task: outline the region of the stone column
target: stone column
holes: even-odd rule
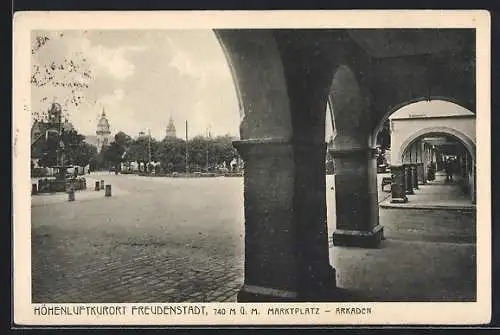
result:
[[[418,183],[421,184],[426,184],[425,163],[426,162],[425,157],[424,158],[425,154],[424,142],[420,141],[422,142],[419,142],[418,150],[419,154],[418,156],[419,158],[417,163],[417,167]]]
[[[471,175],[471,183],[472,203],[475,204],[476,204],[477,191],[476,178],[476,163],[474,159],[471,159],[471,170],[472,168]]]
[[[391,165],[391,176],[392,180],[391,187],[391,203],[404,203],[408,201],[408,199],[406,196],[406,187],[405,182],[404,165]]]
[[[376,166],[376,150],[369,148],[352,148],[354,149],[334,150],[333,153],[335,164],[336,220],[336,230],[333,235],[333,244],[339,246],[347,246],[376,247],[383,238],[383,228],[379,223]]]
[[[326,145],[308,145],[292,144],[289,140],[273,139],[235,141],[234,145],[245,160],[244,179],[245,221],[245,282],[238,296],[238,301],[253,302],[292,301],[310,301],[331,300],[335,292],[335,270],[330,266],[326,220],[325,185],[324,164],[316,164],[324,161]]]
[[[414,163],[410,165],[411,173],[412,186],[413,188],[418,190],[419,189],[418,182],[417,168],[417,164],[415,163]]]
[[[426,184],[426,182],[424,164],[423,162],[418,162],[417,165],[417,172],[418,184]]]
[[[405,183],[406,189],[406,193],[407,195],[411,195],[414,194],[413,187],[412,175],[411,168],[411,164],[403,164],[404,169]]]

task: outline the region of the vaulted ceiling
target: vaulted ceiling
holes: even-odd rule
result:
[[[349,36],[354,40],[372,57],[379,58],[398,57],[428,54],[432,54],[436,55],[441,53],[454,54],[465,52],[469,53],[474,51],[475,47],[474,31],[469,29],[365,29],[356,29],[348,31]]]

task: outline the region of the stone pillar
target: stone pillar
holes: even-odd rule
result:
[[[412,186],[413,188],[418,190],[419,189],[418,184],[417,166],[417,165],[418,164],[414,163],[410,165],[411,170],[411,174]]]
[[[412,179],[411,166],[410,164],[403,164],[404,169],[405,183],[406,189],[406,193],[407,195],[411,195],[414,194],[413,187]]]
[[[335,162],[336,220],[336,230],[333,235],[333,243],[338,246],[377,247],[383,238],[383,228],[379,223],[376,166],[376,150],[369,148],[334,150],[333,154]]]
[[[68,191],[68,201],[75,201],[75,190],[73,186],[71,186]]]
[[[471,159],[471,167],[472,171],[471,176],[471,180],[472,198],[472,203],[475,204],[476,204],[477,189],[476,180],[476,163],[474,159]]]
[[[233,142],[245,161],[244,178],[245,220],[245,282],[238,295],[238,301],[253,302],[292,301],[316,301],[332,299],[335,289],[335,270],[330,266],[326,220],[325,183],[325,145],[308,145],[292,144],[289,140],[277,139],[251,139]]]
[[[425,169],[426,163],[425,144],[422,140],[419,144],[419,158],[417,167],[418,181],[421,184],[426,184],[426,167]]]
[[[423,162],[418,162],[417,165],[417,174],[418,184],[426,184],[426,182],[424,164]]]
[[[105,197],[111,197],[112,193],[111,186],[110,184],[106,185],[105,186]]]
[[[391,203],[404,203],[408,201],[408,199],[406,196],[406,187],[405,182],[404,165],[391,165],[391,176],[392,180],[391,187]]]

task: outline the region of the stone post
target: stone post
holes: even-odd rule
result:
[[[391,203],[404,203],[408,201],[408,199],[406,196],[406,189],[404,169],[404,165],[391,165],[391,176],[392,180],[391,187]]]
[[[104,180],[101,180],[100,184],[101,190],[104,190],[105,189],[105,185]]]
[[[111,192],[111,185],[109,184],[105,186],[105,197],[111,197],[112,193]]]
[[[33,183],[32,186],[31,194],[34,195],[36,195],[38,192],[37,184],[35,183]]]
[[[68,191],[68,201],[70,201],[70,202],[75,200],[75,190],[73,186],[71,186]]]
[[[100,182],[99,181],[95,181],[95,191],[100,191],[101,187],[100,189]]]

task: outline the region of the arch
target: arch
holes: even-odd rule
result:
[[[235,84],[240,110],[241,121],[240,126],[240,140],[269,138],[283,140],[289,140],[292,136],[292,116],[283,63],[273,31],[264,30],[215,29],[213,31],[222,49],[227,61]]]
[[[229,52],[220,33],[217,29],[212,29],[213,32],[222,50],[228,65],[236,92],[238,102],[240,117],[240,122],[244,119],[245,113],[242,97],[242,93],[238,80],[235,68]]]
[[[368,118],[365,113],[369,105],[369,100],[366,96],[367,93],[364,88],[360,83],[358,76],[350,65],[340,63],[333,75],[330,88],[329,97],[333,126],[335,127],[335,135],[334,140],[336,148],[347,147],[367,147]]]
[[[419,138],[426,135],[431,134],[435,134],[448,135],[453,137],[460,141],[465,147],[469,152],[474,162],[476,159],[476,149],[475,142],[468,136],[460,131],[453,128],[445,127],[428,127],[416,131],[410,135],[401,143],[400,147],[395,150],[391,155],[396,155],[393,157],[397,157],[397,164],[402,164],[402,155],[411,144]]]
[[[372,147],[376,147],[377,135],[382,129],[385,123],[389,118],[393,114],[400,109],[412,104],[424,101],[443,101],[448,102],[469,110],[470,111],[475,114],[475,112],[466,107],[467,106],[457,99],[444,96],[435,96],[431,95],[426,97],[424,96],[413,98],[392,106],[388,110],[383,116],[371,133],[370,142]]]

